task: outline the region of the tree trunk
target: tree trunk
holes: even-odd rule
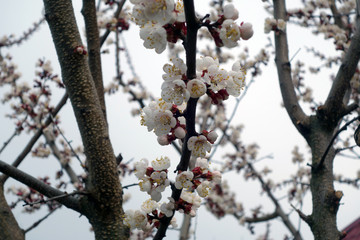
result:
[[[343,193],[334,191],[333,178],[333,163],[335,156],[335,152],[332,146],[326,157],[322,166],[318,166],[324,153],[330,142],[334,131],[320,124],[320,121],[317,116],[311,116],[311,128],[309,138],[307,139],[312,151],[312,175],[310,184],[312,195],[312,202],[313,206],[312,213],[309,220],[309,224],[313,233],[315,240],[336,240],[340,239],[341,235],[337,228],[336,216],[342,194]]]
[[[4,186],[1,182],[0,185],[0,225],[1,239],[4,240],[24,240],[25,236],[24,232],[19,226],[13,215],[12,211],[8,205],[6,200],[4,196]]]
[[[62,78],[71,102],[81,136],[87,161],[87,167],[88,173],[86,181],[86,191],[88,194],[81,199],[81,211],[89,220],[93,227],[96,239],[121,240],[128,239],[128,228],[123,224],[122,193],[122,189],[117,171],[117,166],[115,157],[109,137],[107,124],[96,89],[95,84],[88,63],[88,55],[80,49],[84,49],[76,22],[71,0],[44,0],[46,19],[49,25],[61,68]]]

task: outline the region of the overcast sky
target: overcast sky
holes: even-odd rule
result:
[[[234,123],[243,123],[245,127],[243,134],[243,141],[248,143],[257,142],[260,147],[260,156],[272,155],[274,159],[267,159],[256,165],[256,169],[261,169],[266,165],[273,169],[274,174],[271,175],[275,182],[285,178],[297,168],[291,162],[291,151],[297,144],[304,153],[308,152],[304,141],[296,131],[281,104],[280,93],[273,58],[269,65],[251,87],[242,102],[234,119]],[[120,91],[114,96],[107,97],[109,127],[115,154],[122,153],[125,160],[133,159],[138,160],[144,157],[150,160],[166,155],[172,159],[172,167],[176,166],[179,156],[171,146],[162,147],[157,144],[155,134],[147,132],[146,128],[140,126],[138,117],[131,117],[129,112],[138,105],[126,103],[129,96]],[[3,55],[9,51],[22,74],[22,81],[31,82],[34,78],[35,64],[38,58],[50,59],[56,72],[60,74],[55,52],[47,24],[43,24],[31,38],[19,47],[1,50]],[[134,64],[136,72],[146,87],[152,91],[156,97],[160,95],[162,67],[167,61],[167,54],[157,55],[153,50],[145,49],[138,35],[138,27],[131,24],[130,31],[123,33]],[[92,239],[93,234],[89,230],[90,226],[85,217],[81,217],[76,213],[63,207],[38,227],[26,235],[28,240],[54,239]],[[0,37],[13,33],[18,37],[34,22],[41,18],[43,6],[41,1],[20,1],[3,1],[0,11]],[[247,229],[239,225],[233,217],[229,216],[219,221],[201,207],[198,216],[192,226],[196,226],[196,239],[254,239]],[[239,48],[234,50],[239,54],[243,46],[248,46],[251,54],[256,54],[272,35],[264,35],[263,26],[266,15],[261,1],[248,1],[242,0],[235,3],[240,13],[239,21],[252,22],[255,32],[254,37],[248,41],[242,41]],[[242,176],[230,173],[224,175],[237,195],[237,199],[242,202],[248,211],[263,203],[265,213],[273,212],[273,205],[262,192],[258,182],[244,182]],[[340,186],[345,194],[338,215],[338,221],[340,229],[359,216],[360,212],[353,210],[358,209],[359,193],[348,186]],[[299,51],[294,60],[305,58],[307,63],[312,61],[304,48],[305,45],[310,45],[317,40],[300,28],[288,25],[290,56]],[[59,166],[55,159],[38,159],[28,156],[19,168],[37,176],[49,176],[53,179]],[[67,137],[75,143],[79,143],[80,139],[69,103],[61,112],[61,123]],[[318,101],[324,100],[330,84],[326,74],[319,77],[310,78],[309,83],[314,86],[314,91]],[[23,136],[14,140],[0,158],[11,164],[29,137]],[[340,165],[337,159],[334,168],[350,177],[355,177],[360,165],[357,160],[343,160]],[[21,227],[26,229],[36,220],[48,212],[44,209],[40,213],[31,215],[22,213],[22,208],[18,207],[14,211]],[[138,209],[141,203],[149,197],[144,193],[140,193],[134,188],[124,191],[130,191],[133,197],[130,202],[124,205],[125,209]],[[105,82],[110,82],[115,74],[112,54],[103,58],[103,69]],[[4,142],[13,132],[13,122],[1,117],[1,131],[0,142]],[[271,222],[271,238],[281,239],[286,231],[279,219]],[[301,228],[304,239],[312,239],[311,233],[303,222]],[[79,24],[82,25],[80,1],[76,1],[75,9]],[[307,214],[311,213],[310,197],[306,197],[303,211]],[[122,57],[123,70],[125,79],[132,76]],[[256,235],[263,234],[264,224],[255,226]],[[281,201],[284,211],[291,211],[287,199]],[[332,49],[330,42],[316,46],[320,49]],[[177,231],[169,231],[169,239],[176,239]],[[123,185],[134,183],[135,178],[124,179]],[[8,107],[0,106],[1,116],[8,112]],[[214,158],[220,160],[225,152],[219,151]],[[62,93],[54,93],[54,105]],[[299,220],[296,214],[291,214],[296,226]],[[20,184],[14,181],[8,181],[7,187]],[[76,161],[71,165],[80,171]],[[203,5],[198,11],[205,14]],[[234,100],[229,100],[229,106],[234,105]],[[0,89],[1,95],[9,89]],[[276,197],[281,197],[285,193],[279,193]],[[178,213],[177,219],[182,220]],[[226,111],[229,115],[232,109]]]

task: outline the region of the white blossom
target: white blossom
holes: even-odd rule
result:
[[[176,138],[181,139],[183,139],[185,137],[186,133],[185,129],[184,131],[184,128],[181,127],[177,127],[176,129],[175,127],[174,134],[176,137]]]
[[[216,184],[220,184],[222,179],[222,176],[220,172],[218,171],[213,171],[212,174],[212,181]]]
[[[173,211],[175,208],[175,202],[173,198],[169,197],[169,202],[167,203],[162,203],[160,207],[160,211],[166,215],[166,217],[171,217],[173,215]]]
[[[200,58],[196,60],[196,70],[202,73],[205,71],[207,71],[208,67],[212,66],[213,65],[219,66],[219,60],[217,58],[215,59],[209,56],[205,56],[207,57],[200,57]]]
[[[191,79],[187,84],[187,90],[189,91],[190,97],[194,98],[198,98],[205,94],[207,89],[206,86],[203,81],[202,81],[198,79]]]
[[[167,41],[166,30],[160,25],[159,24],[147,23],[141,28],[140,33],[140,38],[145,41],[144,42],[143,44],[145,48],[151,49],[155,49],[156,53],[160,54],[161,53],[165,50],[167,45]]]
[[[157,139],[158,143],[162,146],[169,145],[170,143],[168,139],[167,135],[161,135],[163,136],[158,136]]]
[[[186,191],[182,191],[180,198],[187,202],[192,204],[192,211],[190,213],[191,216],[195,216],[196,212],[196,211],[200,206],[201,202],[201,198],[197,195],[194,193]]]
[[[176,120],[173,116],[173,113],[168,109],[171,109],[172,105],[172,104],[164,102],[163,100],[160,100],[156,102],[154,101],[152,102],[147,106],[143,108],[143,113],[141,116],[141,125],[147,126],[149,132],[150,131],[154,130],[154,131],[157,136],[161,136],[166,134],[169,133],[172,128],[176,126]]]
[[[211,144],[210,144],[205,136],[201,135],[197,136],[190,137],[187,144],[188,144],[188,148],[192,153],[193,156],[198,157],[205,157],[206,153],[206,152],[210,152],[211,148]]]
[[[189,188],[193,186],[193,183],[191,182],[194,176],[194,174],[190,171],[184,171],[180,173],[176,176],[175,186],[177,189],[188,188]]]
[[[207,159],[205,158],[197,158],[196,160],[195,167],[198,167],[202,169],[200,170],[208,170],[209,168],[209,164]]]
[[[219,34],[220,38],[225,46],[229,48],[232,48],[238,46],[238,42],[240,39],[240,27],[231,19],[226,19],[221,26],[221,28]]]
[[[186,87],[186,83],[182,80],[175,80],[173,81],[167,81],[163,83],[161,89],[162,89],[161,96],[166,102],[173,103],[177,105],[181,105],[183,102],[187,102],[190,97],[190,93]]]
[[[156,158],[156,160],[153,160],[151,163],[152,166],[155,171],[159,171],[168,169],[170,166],[170,160],[169,158],[165,156],[165,157]]]
[[[209,190],[211,190],[210,182],[206,180],[202,182],[196,189],[196,190],[199,195],[199,196],[204,198],[208,196],[209,192]]]
[[[228,73],[225,69],[221,69],[217,66],[216,65],[212,65],[208,67],[208,69],[203,78],[208,85],[209,83],[210,87],[208,87],[214,91],[218,91],[225,88],[227,83],[227,81],[229,78],[230,77]]]
[[[215,131],[210,131],[207,135],[207,139],[208,139],[210,143],[214,143],[217,139],[218,135]]]
[[[162,75],[162,78],[166,81],[180,79],[182,78],[182,75],[186,74],[187,67],[183,60],[179,58],[174,58],[169,60],[174,64],[170,64],[166,63],[163,67],[163,71],[166,73]]]
[[[135,228],[143,230],[146,229],[147,221],[147,215],[143,212],[139,210],[133,211],[135,210],[127,210],[125,213],[124,224],[133,229]]]
[[[141,206],[141,210],[148,214],[152,213],[155,210],[159,207],[157,202],[152,200],[153,199],[149,199],[145,201]]]
[[[143,178],[146,172],[146,170],[148,166],[148,160],[146,159],[141,159],[140,161],[135,163],[134,165],[135,171],[135,176],[140,179]]]
[[[168,23],[169,23],[173,16],[173,14],[172,16],[174,10],[175,4],[173,0],[144,0],[142,4],[144,5],[144,13],[147,18],[151,21],[159,23],[160,25],[164,25]]]

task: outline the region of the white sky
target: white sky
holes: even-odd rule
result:
[[[280,107],[281,103],[280,93],[273,58],[250,89],[241,103],[233,123],[244,123],[243,141],[247,143],[257,142],[260,147],[260,156],[272,154],[274,158],[260,162],[255,168],[261,169],[266,165],[273,169],[272,179],[276,182],[287,177],[297,167],[291,164],[291,151],[296,144],[304,152],[308,152],[303,140],[292,125],[284,109]],[[162,147],[157,144],[155,134],[147,132],[146,128],[139,125],[139,118],[132,118],[129,113],[132,107],[137,107],[137,104],[127,104],[128,96],[121,91],[116,95],[107,98],[108,116],[112,142],[116,154],[121,152],[126,160],[133,158],[138,160],[144,157],[151,160],[162,155],[168,155],[172,160],[172,167],[176,166],[179,157],[172,147]],[[161,83],[162,67],[167,61],[167,54],[158,55],[152,50],[143,48],[142,43],[138,36],[138,27],[132,24],[129,32],[125,32],[124,36],[137,72],[146,87],[152,90],[155,96],[159,96]],[[23,75],[22,80],[30,82],[34,79],[35,63],[39,58],[51,59],[55,72],[60,73],[53,45],[47,25],[43,24],[31,38],[19,47],[11,47],[10,52]],[[93,239],[86,218],[64,208],[25,236],[30,240],[50,239],[47,234],[51,234],[51,239]],[[42,1],[20,1],[3,1],[0,11],[0,37],[14,32],[17,37],[33,23],[40,18],[42,10]],[[201,206],[196,223],[196,239],[209,239],[213,240],[228,239],[255,239],[245,227],[240,226],[234,218],[230,216],[218,221]],[[256,54],[271,35],[263,35],[263,25],[266,15],[261,1],[234,1],[240,12],[239,20],[253,23],[255,34],[251,40],[241,42],[241,47],[248,46],[251,54]],[[273,211],[273,205],[264,194],[260,195],[261,189],[258,182],[244,182],[241,176],[229,172],[224,176],[237,194],[237,198],[248,210],[264,203],[264,212],[269,213]],[[313,61],[306,52],[304,46],[317,43],[319,49],[333,49],[330,42],[323,43],[321,35],[317,40],[300,28],[288,25],[290,56],[300,49],[294,60],[306,58],[306,62]],[[338,220],[340,230],[360,215],[358,210],[359,192],[347,186],[341,186],[336,188],[344,191],[343,204],[339,209]],[[59,165],[55,159],[34,159],[29,156],[19,167],[35,176],[49,175],[52,179]],[[69,104],[61,112],[61,121],[67,137],[75,143],[80,141]],[[306,79],[314,88],[314,94],[319,101],[324,101],[330,82],[326,74]],[[14,140],[0,158],[10,163],[15,159],[29,136],[23,136]],[[346,159],[341,161],[335,160],[335,168],[350,177],[355,177],[359,166],[358,161]],[[43,210],[38,214],[22,214],[20,206],[14,211],[21,227],[26,228],[48,211]],[[110,82],[114,76],[113,55],[108,55],[103,58],[103,69],[105,82]],[[134,188],[129,190],[133,197],[130,203],[125,204],[124,209],[139,208],[141,203],[148,198],[146,194],[137,192]],[[286,232],[280,219],[271,222],[271,238],[280,240]],[[12,123],[1,117],[1,124],[5,126],[1,130],[0,143],[4,142],[13,132]],[[302,222],[302,232],[304,239],[312,239],[308,227]],[[80,1],[75,1],[78,21],[82,25]],[[303,210],[307,214],[311,213],[310,197],[305,200],[306,204]],[[125,80],[132,75],[122,58]],[[264,224],[255,225],[256,235],[264,233]],[[285,212],[291,209],[287,200],[281,200]],[[167,239],[176,239],[178,232],[169,231]],[[4,116],[8,109],[1,105],[0,115]],[[134,178],[124,180],[123,185],[135,182]],[[218,151],[215,158],[220,159],[226,153]],[[292,214],[292,219],[296,226],[298,222],[296,214]],[[8,181],[7,187],[18,183],[14,181]],[[63,93],[55,94],[54,98],[59,98]],[[72,165],[79,170],[75,160]],[[5,48],[1,54],[8,53]],[[229,100],[229,104],[233,105],[234,101]],[[4,89],[0,89],[0,94],[4,93]],[[285,195],[279,192],[278,197]],[[177,219],[182,220],[177,213]],[[230,107],[227,113],[232,112]],[[241,48],[235,50],[241,52]]]

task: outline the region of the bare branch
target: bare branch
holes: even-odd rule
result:
[[[82,13],[84,18],[87,43],[88,51],[89,59],[88,57],[89,66],[95,86],[100,103],[105,118],[106,120],[106,109],[104,95],[104,90],[102,72],[101,65],[100,46],[101,48],[100,42],[98,25],[97,21],[96,6],[95,0],[83,0],[83,6]]]
[[[245,218],[245,222],[250,223],[255,223],[264,222],[275,219],[275,218],[279,217],[279,216],[276,210],[274,210],[276,211],[270,214],[266,214],[262,216],[258,217],[251,218],[247,217]]]
[[[44,195],[50,198],[53,197],[62,196],[64,193],[35,178],[28,174],[4,162],[0,160],[0,171],[7,175],[24,184],[34,189]],[[58,202],[64,205],[69,208],[81,213],[79,202],[79,200],[71,196],[70,196],[58,199]]]
[[[335,23],[339,28],[344,29],[345,29],[345,27],[341,17],[341,15],[338,10],[336,6],[335,0],[330,0],[329,2],[330,8],[334,18]]]
[[[306,222],[310,227],[312,223],[311,222],[311,217],[304,214],[301,210],[298,209],[293,205],[291,203],[291,207],[298,213],[300,218]]]
[[[247,162],[247,166],[258,180],[260,183],[263,190],[264,190],[275,206],[276,208],[275,212],[282,220],[285,225],[292,234],[293,235],[295,240],[302,240],[302,238],[300,234],[296,229],[290,220],[288,216],[284,211],[279,203],[279,202],[273,194],[271,190],[262,177],[256,170],[253,165],[249,162]],[[236,151],[240,151],[239,146],[235,144],[233,144],[233,148],[234,147]]]
[[[360,116],[353,118],[352,120],[348,122],[335,133],[328,145],[324,153],[321,158],[320,162],[317,165],[313,166],[312,165],[312,169],[315,171],[318,171],[324,167],[324,163],[327,155],[337,137],[342,131],[345,131],[350,124],[357,120],[360,120]]]
[[[284,31],[279,31],[274,34],[275,38],[275,42],[276,56],[275,60],[277,68],[279,81],[284,105],[293,123],[300,133],[304,135],[307,132],[309,123],[309,118],[303,111],[299,104],[298,100],[296,96],[295,89],[292,81],[291,72],[291,66],[289,60],[289,52],[288,47],[286,30]],[[284,0],[274,0],[274,15],[275,19],[282,19],[286,22],[286,8]]]
[[[79,195],[88,195],[88,193],[79,191],[75,191],[71,193],[64,192],[62,195],[60,195],[46,199],[42,199],[38,201],[34,202],[27,202],[22,206],[33,206],[37,204],[46,203],[52,201],[56,201],[61,198],[65,198],[70,196]]]

